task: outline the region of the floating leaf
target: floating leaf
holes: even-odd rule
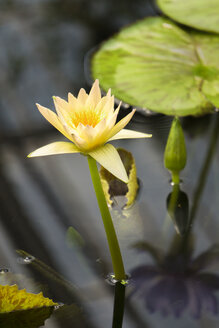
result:
[[[199,29],[207,31],[219,33],[219,0],[157,0],[157,4],[166,15],[179,22],[186,25]]]
[[[158,17],[144,19],[135,24],[125,28],[116,35],[104,43],[93,57],[91,61],[91,73],[94,78],[99,78],[101,86],[105,91],[110,87],[117,98],[133,106],[149,109],[153,111],[169,115],[176,115],[180,116],[193,115],[199,115],[213,111],[214,106],[219,106],[219,36],[214,34],[210,34],[193,31],[190,34],[179,27],[169,20]]]
[[[45,276],[51,280],[53,280],[57,285],[62,286],[67,290],[74,294],[76,293],[77,295],[77,288],[63,277],[63,276],[58,273],[52,268],[29,253],[25,251],[20,249],[15,251],[21,256],[19,260],[32,259],[31,264],[34,268],[34,269],[38,271]]]
[[[24,310],[43,307],[54,306],[58,304],[56,303],[55,303],[51,300],[49,298],[45,298],[41,292],[38,294],[27,293],[25,289],[19,291],[17,285],[9,286],[10,285],[2,286],[1,284],[0,289],[0,313],[6,313],[14,311]]]
[[[118,179],[108,171],[105,168],[101,167],[100,172],[100,176],[105,196],[108,204],[112,205],[113,203],[112,197],[119,196],[125,196],[127,200],[126,207],[132,205],[136,197],[138,189],[138,184],[137,179],[135,162],[133,157],[131,153],[123,149],[117,148],[118,152],[125,167],[129,180],[127,184]]]

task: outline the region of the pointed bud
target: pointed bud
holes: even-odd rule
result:
[[[186,163],[186,148],[183,131],[178,117],[175,117],[172,123],[167,142],[165,149],[164,158],[164,163],[165,167],[173,173],[178,173],[185,167]]]

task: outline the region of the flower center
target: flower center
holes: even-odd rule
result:
[[[102,116],[99,112],[84,110],[85,111],[75,112],[74,114],[74,118],[73,116],[72,122],[77,129],[78,124],[80,123],[84,125],[84,126],[88,125],[94,127],[101,121],[103,117]]]

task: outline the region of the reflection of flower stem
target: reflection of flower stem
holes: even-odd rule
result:
[[[178,171],[173,171],[171,172],[172,176],[172,181],[175,185],[179,185],[180,182],[179,171],[177,172]]]
[[[122,326],[124,310],[125,300],[125,285],[124,285],[119,282],[118,281],[115,285],[115,289],[114,304],[113,319],[112,328],[121,328]]]
[[[63,276],[56,272],[56,271],[46,264],[33,256],[29,253],[23,250],[18,249],[18,250],[15,251],[23,258],[29,257],[34,259],[30,262],[32,266],[40,272],[47,276],[48,278],[63,286],[69,290],[73,292],[77,293],[77,287],[75,286],[70,282],[66,280]]]
[[[96,162],[92,157],[88,156],[88,162],[95,192],[96,194],[97,200],[102,217],[103,222],[108,242],[109,248],[111,255],[113,267],[114,271],[115,279],[120,281],[126,279],[123,262],[117,238],[115,231],[110,213],[106,201],[103,191]]]
[[[193,223],[199,202],[206,180],[211,163],[212,160],[215,152],[218,139],[219,131],[219,116],[217,113],[216,121],[215,126],[210,140],[211,140],[204,164],[201,171],[198,181],[199,183],[195,191],[195,194],[193,204],[191,211],[190,220],[190,225]]]

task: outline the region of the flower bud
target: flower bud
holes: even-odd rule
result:
[[[185,167],[186,163],[186,148],[183,131],[178,117],[175,117],[172,123],[167,142],[165,149],[164,158],[164,163],[165,167],[173,173],[178,173]]]

